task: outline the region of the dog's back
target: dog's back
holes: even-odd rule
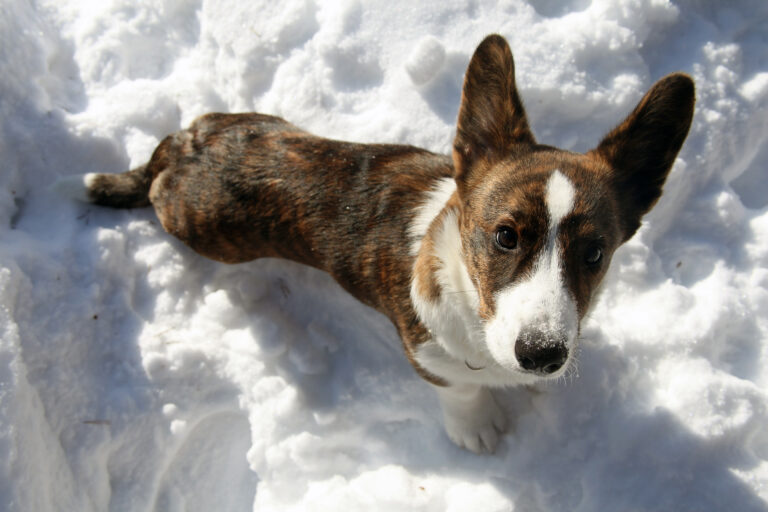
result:
[[[399,250],[411,244],[409,230],[419,202],[440,178],[452,177],[453,169],[450,158],[407,145],[365,144],[337,141],[314,136],[277,117],[255,113],[239,114],[213,114],[201,116],[187,129],[168,136],[159,144],[148,163],[123,174],[91,174],[76,178],[67,186],[84,188],[82,199],[101,205],[121,208],[153,205],[164,228],[204,256],[227,263],[239,263],[262,257],[280,257],[317,267],[330,273],[343,287],[371,306],[388,309],[385,296],[393,287],[381,281],[409,276],[412,264]],[[370,276],[375,279],[363,281],[358,276]]]

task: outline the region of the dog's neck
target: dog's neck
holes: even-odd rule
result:
[[[411,295],[413,305],[420,319],[449,354],[458,360],[475,361],[485,361],[489,355],[477,351],[485,346],[480,338],[484,336],[480,318],[477,313],[479,298],[464,260],[459,223],[460,210],[455,182],[451,180],[441,180],[421,207],[412,227],[412,233],[416,241],[412,248],[415,257]]]

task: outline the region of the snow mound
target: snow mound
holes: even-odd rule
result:
[[[474,1],[268,2],[5,0],[0,8],[0,340],[0,509],[12,511],[267,510],[711,511],[768,509],[768,79],[766,68],[768,4],[761,0],[716,3],[662,0]],[[276,259],[231,266],[206,261],[165,233],[150,210],[114,211],[70,202],[48,190],[56,179],[81,173],[122,171],[146,161],[160,139],[209,111],[257,111],[279,115],[317,134],[350,140],[407,143],[449,153],[465,65],[478,42],[491,31],[507,36],[515,53],[517,79],[535,134],[544,143],[584,152],[627,113],[653,81],[671,71],[686,71],[696,80],[698,101],[694,123],[661,199],[638,234],[617,253],[601,297],[584,328],[578,375],[568,382],[500,394],[514,426],[494,456],[478,457],[453,446],[443,431],[436,397],[407,364],[391,323],[345,294],[326,274]]]

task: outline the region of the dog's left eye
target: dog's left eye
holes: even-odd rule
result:
[[[502,226],[497,229],[495,238],[498,246],[505,250],[514,250],[517,246],[518,240],[518,236],[517,232],[513,228],[506,226]]]
[[[593,245],[587,249],[584,258],[585,263],[589,266],[595,266],[599,264],[602,259],[603,255],[603,251],[600,247]]]

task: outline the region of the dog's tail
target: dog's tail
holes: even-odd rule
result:
[[[129,171],[117,174],[89,173],[64,177],[55,182],[53,186],[54,190],[62,195],[81,201],[117,208],[136,208],[150,205],[149,194],[152,178],[146,164]]]

